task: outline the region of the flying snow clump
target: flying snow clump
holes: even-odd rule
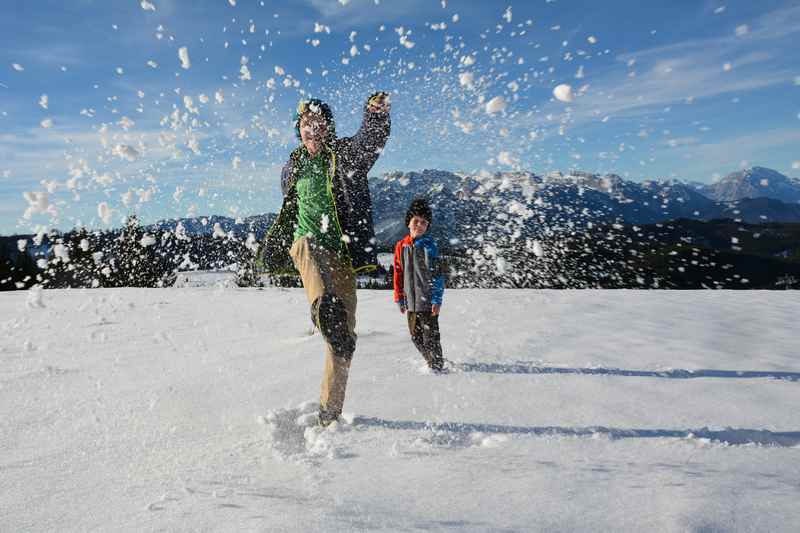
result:
[[[563,102],[572,102],[574,98],[572,88],[569,84],[561,84],[556,87],[553,91],[555,98]]]
[[[188,70],[191,66],[191,62],[189,57],[188,48],[186,47],[180,47],[178,52],[179,58],[181,62],[181,67]]]
[[[112,154],[117,156],[128,161],[135,161],[140,155],[138,151],[134,148],[129,145],[123,144],[116,144],[112,150]]]
[[[23,195],[29,204],[23,216],[24,219],[30,219],[35,214],[49,213],[55,216],[56,214],[55,207],[50,204],[49,200],[49,196],[47,192],[24,192]]]
[[[109,225],[111,222],[113,211],[106,202],[101,202],[98,206],[98,215],[101,219],[105,225]]]
[[[497,158],[498,162],[504,165],[511,166],[515,165],[516,161],[510,153],[511,152],[503,151],[498,154]]]
[[[486,105],[486,112],[489,114],[494,114],[505,110],[507,106],[506,99],[502,96],[496,96],[489,101]]]
[[[213,238],[217,239],[220,238],[225,238],[227,235],[220,225],[220,223],[216,222],[213,226]]]

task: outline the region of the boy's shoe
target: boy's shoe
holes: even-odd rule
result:
[[[331,413],[324,409],[320,407],[318,414],[318,422],[319,426],[324,428],[328,426],[333,422],[338,420],[338,414],[334,413]]]
[[[434,374],[448,374],[456,370],[457,370],[457,365],[453,361],[446,359],[443,358],[435,360],[434,364],[429,364],[429,367]]]
[[[312,320],[318,327],[324,339],[333,349],[335,355],[347,359],[351,358],[355,349],[355,342],[349,333],[347,322],[347,312],[342,299],[330,293],[326,293],[313,302],[311,309]]]
[[[443,359],[437,359],[429,362],[429,367],[434,373],[439,374],[447,373],[449,371],[445,366]]]

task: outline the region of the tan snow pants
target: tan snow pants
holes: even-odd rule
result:
[[[343,300],[347,313],[347,326],[349,333],[355,342],[356,310],[356,289],[355,276],[349,264],[342,260],[336,253],[315,245],[309,237],[301,237],[294,242],[290,252],[294,264],[301,276],[309,304],[310,305],[325,293],[332,293]],[[326,342],[326,351],[324,371],[321,387],[320,402],[322,409],[333,415],[341,415],[350,367],[350,359],[335,356],[333,348]]]

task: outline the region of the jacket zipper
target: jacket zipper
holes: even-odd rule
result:
[[[336,154],[329,146],[327,148],[331,158],[331,164],[329,168],[329,172],[327,178],[327,189],[334,208],[334,221],[341,237],[344,237],[344,233],[341,226],[338,215],[338,208],[336,204],[335,194],[333,192],[333,176],[335,175],[336,167]],[[344,244],[344,247],[351,270],[353,270],[352,265],[352,258],[347,241],[343,238],[339,241]]]

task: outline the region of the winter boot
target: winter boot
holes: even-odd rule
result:
[[[321,407],[319,408],[318,415],[318,422],[319,426],[324,428],[328,426],[333,422],[338,420],[338,414],[329,412]]]
[[[435,373],[446,373],[447,371],[445,367],[444,360],[443,358],[432,358],[429,362],[429,368]]]

